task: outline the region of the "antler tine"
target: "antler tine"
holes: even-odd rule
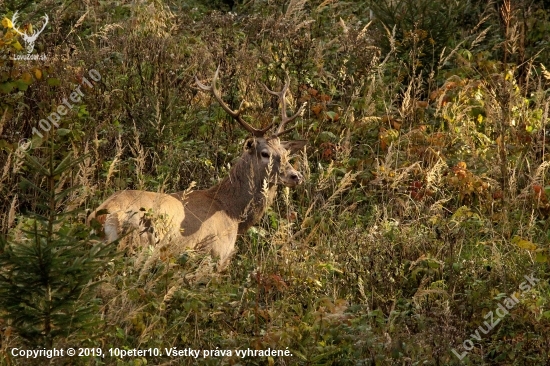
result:
[[[245,129],[256,137],[263,137],[267,131],[273,126],[271,125],[263,129],[257,129],[253,127],[245,121],[241,116],[241,108],[236,111],[232,110],[222,99],[220,90],[216,86],[219,74],[220,67],[219,65],[213,77],[211,86],[207,86],[201,83],[195,74],[195,80],[200,89],[211,92],[216,100],[224,110],[240,124]]]
[[[42,33],[47,25],[48,24],[49,18],[47,14],[45,14],[43,18],[44,18],[44,23],[42,27],[42,28],[38,34]]]
[[[19,14],[18,15],[18,11],[15,11],[13,15],[12,16],[11,23],[12,21],[12,29],[17,33],[20,35],[26,35],[18,30],[15,25]]]
[[[287,105],[285,96],[287,92],[290,85],[290,78],[287,73],[285,80],[285,84],[283,88],[280,92],[276,92],[268,89],[266,85],[262,84],[268,93],[272,95],[276,96],[280,99],[281,103],[281,123],[275,132],[274,136],[277,137],[287,133],[293,130],[296,126],[292,127],[288,129],[284,130],[285,125],[290,122],[297,118],[302,112],[306,104],[303,104],[295,114],[289,117],[287,115],[287,111],[286,107]]]

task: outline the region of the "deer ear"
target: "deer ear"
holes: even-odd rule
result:
[[[283,141],[282,140],[281,145],[292,154],[302,150],[307,143],[307,140],[294,140],[292,141]]]
[[[244,149],[245,151],[252,152],[250,151],[256,148],[257,143],[256,139],[252,138],[250,138],[245,142]]]

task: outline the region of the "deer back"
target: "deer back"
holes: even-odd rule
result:
[[[169,233],[174,234],[178,232],[184,219],[184,202],[170,195],[154,192],[141,191],[137,190],[126,190],[117,192],[112,195],[105,201],[91,214],[87,217],[87,224],[91,225],[92,221],[97,221],[102,227],[102,231],[99,235],[104,235],[109,242],[116,240],[120,237],[125,227],[129,229],[135,229],[148,233],[152,223],[151,221],[156,219],[165,220],[162,225],[156,225],[158,234],[165,235]],[[150,236],[148,239],[152,240]]]

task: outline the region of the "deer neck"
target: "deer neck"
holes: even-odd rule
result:
[[[219,202],[227,214],[239,222],[239,233],[243,233],[259,221],[267,209],[271,204],[276,193],[277,188],[276,184],[266,182],[267,173],[255,170],[255,164],[247,159],[240,158],[231,169],[227,177],[221,181],[218,185],[208,189],[208,193]]]

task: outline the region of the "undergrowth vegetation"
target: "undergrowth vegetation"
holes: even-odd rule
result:
[[[0,0],[0,160],[0,365],[43,365],[46,360],[15,357],[11,350],[72,347],[99,348],[108,356],[57,357],[50,364],[91,365],[227,365],[547,365],[550,361],[550,292],[548,271],[550,236],[549,128],[550,82],[548,37],[550,9],[547,1],[522,0],[476,1],[323,1],[317,0],[208,2],[169,0],[84,2]],[[234,108],[246,101],[246,119],[257,128],[278,119],[278,106],[260,84],[277,91],[289,75],[291,84],[288,101],[294,111],[306,102],[306,108],[290,138],[308,140],[308,149],[293,162],[306,181],[295,189],[282,188],[263,220],[238,239],[238,251],[226,272],[215,273],[215,259],[192,250],[178,257],[167,256],[154,247],[116,250],[116,243],[107,246],[84,226],[86,215],[116,190],[131,189],[170,192],[210,187],[224,178],[247,136],[211,97],[197,89],[194,79],[210,80],[219,65],[223,99]],[[33,54],[46,56],[36,60],[13,59],[27,53],[23,38],[14,31],[40,29],[43,14],[49,14],[49,24],[36,40]],[[231,355],[202,358],[165,356],[174,347],[181,350],[233,350]],[[111,357],[106,350],[159,349],[164,356]],[[269,350],[290,350],[288,357],[239,357],[234,350]],[[493,328],[488,319],[511,296],[519,300]],[[59,107],[75,93],[82,97],[62,114]],[[61,119],[46,119],[58,110]],[[19,10],[18,24],[10,21]]]

